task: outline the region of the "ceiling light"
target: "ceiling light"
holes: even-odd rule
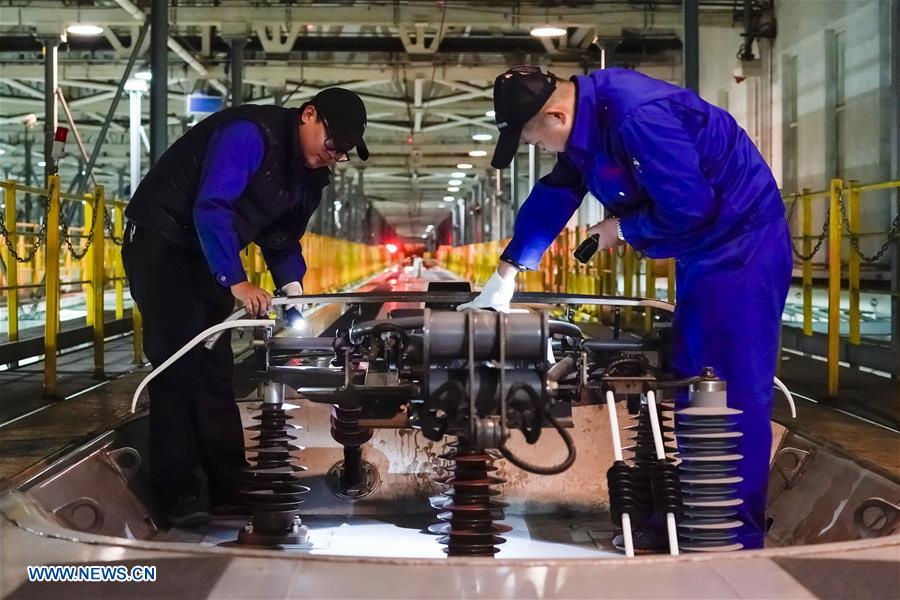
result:
[[[152,79],[152,74],[150,70],[146,70],[137,71],[134,75],[135,78],[139,80],[148,81]]]
[[[492,136],[491,134],[483,133],[478,133],[471,136],[474,141],[488,141],[492,140]]]
[[[0,148],[0,155],[6,154],[5,153],[6,151],[4,149]]]
[[[428,235],[429,234],[422,234],[421,238],[423,239],[427,239]]]
[[[472,169],[474,165],[467,163],[461,163],[456,165],[456,168],[459,169],[463,170],[468,169]]]
[[[472,150],[467,153],[471,157],[483,157],[487,155],[487,152],[484,150]]]
[[[46,162],[44,161],[40,161],[38,164],[39,167],[44,167],[46,166]]]
[[[443,201],[448,202],[452,202],[455,198],[455,197],[451,195],[448,195],[443,197]]]
[[[464,178],[466,177],[466,173],[459,171],[451,173],[450,177],[453,178]]]
[[[535,27],[530,31],[530,35],[543,38],[552,37],[559,37],[564,35],[567,33],[566,29],[547,25],[548,26]]]
[[[452,193],[459,192],[460,188],[456,186],[451,186],[447,188],[447,191]]]
[[[102,34],[103,28],[99,26],[92,24],[77,23],[69,25],[66,29],[67,33],[74,35],[94,36]]]
[[[495,111],[493,110],[489,110],[485,112],[485,116],[488,117],[492,118],[495,117]]]
[[[462,181],[457,179],[453,179],[447,182],[451,186],[460,186],[462,183]]]
[[[426,233],[429,232],[431,232],[434,228],[433,224],[429,224],[426,229]]]
[[[124,87],[125,91],[146,92],[148,88],[147,80],[136,78],[131,78],[126,81]]]

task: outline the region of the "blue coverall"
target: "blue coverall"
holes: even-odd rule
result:
[[[702,100],[695,93],[629,70],[613,68],[576,77],[576,110],[571,135],[552,172],[537,183],[517,215],[513,237],[501,258],[521,268],[535,269],[545,251],[575,212],[589,190],[619,220],[625,241],[651,258],[676,257],[677,304],[673,324],[674,336],[673,363],[678,376],[696,376],[704,366],[711,366],[727,383],[729,406],[743,411],[737,426],[741,433],[738,496],[744,500],[737,515],[745,524],[738,530],[738,540],[746,549],[764,546],[766,493],[771,439],[770,415],[781,319],[790,281],[792,266],[789,233],[777,184],[759,151],[730,114]],[[684,394],[676,400],[676,408],[687,404]]]

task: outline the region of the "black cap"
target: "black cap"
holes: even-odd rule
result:
[[[529,120],[536,115],[551,96],[556,87],[556,77],[551,73],[543,73],[538,66],[516,66],[503,73],[495,79],[493,95],[495,118],[500,133],[491,163],[494,168],[503,169],[509,165],[516,153],[522,129]]]
[[[364,161],[368,159],[369,152],[363,138],[367,121],[366,109],[360,97],[352,91],[342,88],[328,88],[317,93],[310,102],[326,122],[329,133],[337,144],[350,148],[355,147],[357,155]]]

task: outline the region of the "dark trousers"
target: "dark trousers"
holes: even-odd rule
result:
[[[204,473],[211,504],[230,501],[238,488],[245,461],[242,427],[232,385],[233,357],[229,335],[223,334],[211,350],[199,345],[186,354],[150,383],[149,464],[152,490],[164,508],[183,495],[202,497]],[[234,300],[229,290],[216,283],[202,254],[190,251],[131,223],[127,229],[122,254],[131,294],[143,317],[143,345],[145,353],[155,368],[205,328],[223,321],[233,310]]]

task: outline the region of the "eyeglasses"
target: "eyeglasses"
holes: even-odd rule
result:
[[[349,153],[353,146],[352,145],[340,144],[333,139],[329,131],[327,121],[326,123],[323,118],[323,124],[325,128],[326,138],[324,145],[327,152],[335,158],[336,162],[345,162],[349,161]]]

